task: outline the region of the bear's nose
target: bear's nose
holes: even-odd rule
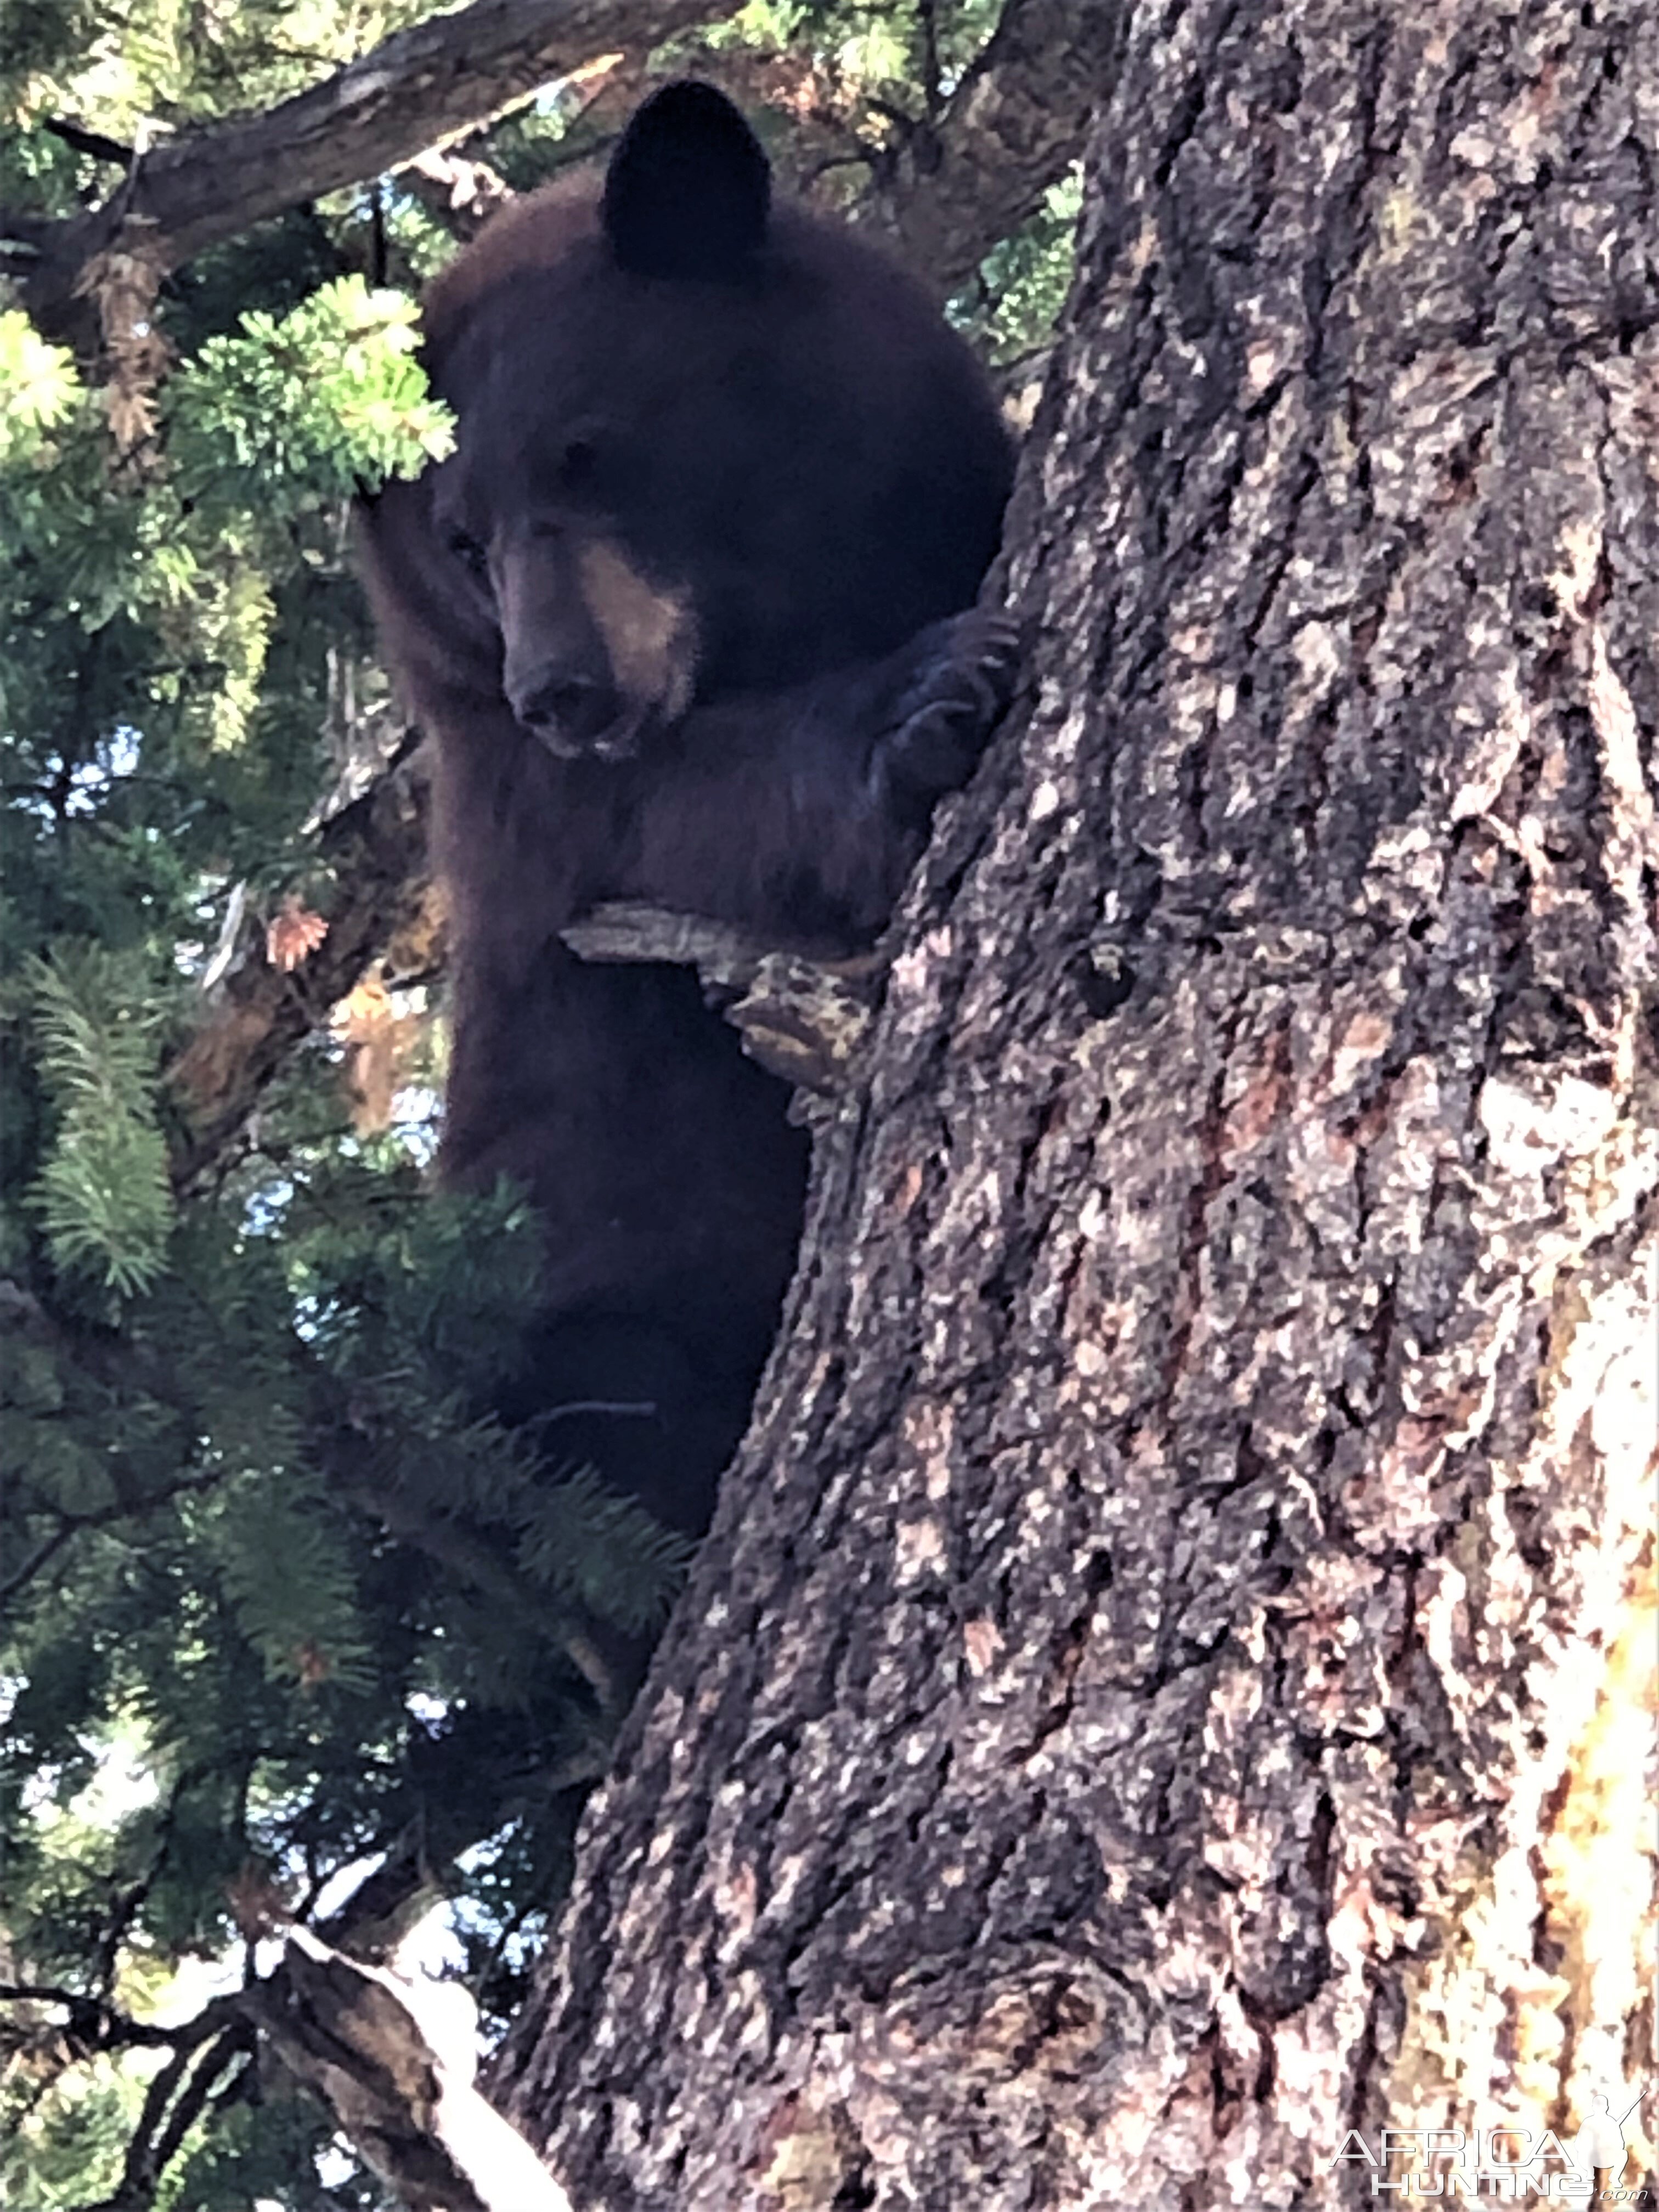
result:
[[[517,719],[558,751],[580,752],[588,749],[618,718],[621,706],[613,685],[602,679],[571,672],[551,676],[534,686],[514,705]]]

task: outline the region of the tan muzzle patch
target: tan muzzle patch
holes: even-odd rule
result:
[[[696,675],[697,638],[690,594],[662,589],[644,577],[614,542],[600,539],[582,544],[577,556],[585,607],[604,641],[614,681],[628,714],[648,713],[670,722],[684,713],[692,696]]]

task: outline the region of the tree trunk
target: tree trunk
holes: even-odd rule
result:
[[[1012,596],[1034,618],[1033,698],[942,830],[908,901],[858,1094],[823,1137],[803,1270],[755,1424],[611,1781],[591,1808],[575,1896],[495,2087],[583,2212],[1273,2205],[1370,2202],[1379,2129],[1576,2128],[1598,2088],[1622,2112],[1650,2067],[1651,1823],[1647,1808],[1654,1250],[1659,1189],[1650,1037],[1654,813],[1645,775],[1659,716],[1659,283],[1654,267],[1659,21],[1650,3],[1202,0],[1183,10],[1133,5],[1093,146],[1077,283],[1012,528]]]

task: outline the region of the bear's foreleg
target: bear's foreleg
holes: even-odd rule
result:
[[[781,947],[839,951],[867,941],[879,931],[921,848],[937,799],[966,781],[1014,688],[1020,641],[1017,626],[1005,615],[975,610],[932,623],[880,661],[853,664],[779,693],[747,695],[695,708],[638,767],[627,849],[613,896],[732,922]]]

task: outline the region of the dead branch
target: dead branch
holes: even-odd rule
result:
[[[257,2014],[285,2066],[321,2100],[364,2158],[398,2192],[411,2212],[570,2212],[569,2200],[527,2144],[473,2087],[477,2021],[465,1991],[456,1983],[414,1984],[389,1971],[350,1960],[301,1929],[291,1929],[282,1969],[257,1992]]]
[[[562,933],[566,943],[585,960],[659,962],[691,966],[742,1038],[744,1048],[760,1065],[815,1099],[832,1097],[843,1087],[854,1052],[865,1031],[883,961],[876,953],[843,961],[820,961],[769,949],[723,924],[629,902],[609,903]]]

